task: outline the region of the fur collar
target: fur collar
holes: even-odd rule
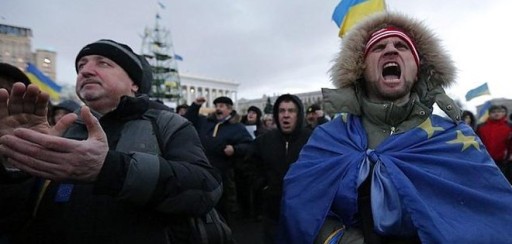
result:
[[[454,82],[456,71],[453,62],[446,51],[441,47],[439,39],[423,23],[405,16],[397,13],[383,12],[372,16],[355,26],[342,40],[342,46],[340,52],[334,61],[334,65],[330,70],[332,82],[334,83],[335,87],[340,88],[352,85],[362,78],[364,69],[364,53],[365,45],[372,33],[377,30],[389,26],[393,26],[399,28],[409,35],[415,44],[419,53],[420,60],[419,77],[418,81],[425,81],[430,89],[440,86],[445,88]]]

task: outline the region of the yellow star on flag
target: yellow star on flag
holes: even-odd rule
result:
[[[472,146],[476,149],[480,151],[479,145],[477,141],[475,141],[475,136],[466,136],[459,130],[457,130],[457,135],[456,139],[446,142],[451,144],[462,143],[463,145],[461,152]]]
[[[441,127],[433,127],[432,122],[430,118],[427,118],[423,123],[418,126],[420,129],[424,130],[427,134],[427,138],[428,138],[432,137],[435,132],[437,131],[441,131],[445,130]]]

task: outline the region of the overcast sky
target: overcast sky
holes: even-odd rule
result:
[[[329,69],[342,41],[337,35],[338,29],[331,19],[332,12],[340,0],[159,0],[166,8],[159,7],[158,0],[91,0],[81,1],[59,0],[0,0],[0,23],[30,28],[33,32],[32,49],[49,49],[57,52],[57,83],[62,84],[73,84],[75,80],[74,61],[76,54],[84,45],[102,38],[112,39],[129,45],[140,53],[144,28],[154,26],[156,12],[161,15],[160,23],[171,31],[175,52],[185,59],[177,64],[180,72],[240,83],[238,98],[260,98],[264,94],[268,95],[314,91],[324,87],[332,87],[328,73]],[[402,12],[422,20],[436,32],[453,58],[458,69],[457,84],[447,91],[451,96],[464,102],[466,107],[471,110],[489,98],[512,98],[512,79],[510,74],[512,50],[509,46],[512,0],[431,0],[427,1],[387,0],[388,9]],[[484,96],[465,103],[464,95],[468,90],[480,85],[488,81],[492,96]]]

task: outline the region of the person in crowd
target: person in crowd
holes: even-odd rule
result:
[[[253,139],[257,137],[260,133],[262,133],[263,128],[262,125],[262,112],[258,107],[254,106],[250,106],[247,110],[247,114],[244,116],[242,116],[241,123],[244,124],[249,133],[252,137]]]
[[[37,178],[30,204],[17,202],[21,205],[28,205],[31,218],[26,220],[23,226],[6,234],[12,243],[184,243],[184,239],[177,239],[177,235],[169,231],[171,224],[188,225],[186,216],[199,216],[211,211],[220,197],[221,179],[207,160],[194,127],[185,119],[150,101],[146,94],[150,91],[152,77],[150,66],[143,57],[134,53],[129,46],[110,40],[103,39],[86,45],[78,52],[75,63],[77,73],[76,92],[84,104],[77,113],[70,113],[61,118],[54,127],[50,127],[46,117],[46,112],[49,96],[35,86],[16,83],[10,93],[4,89],[0,89],[0,154],[8,158],[9,163],[26,174],[26,180]],[[6,186],[15,186],[23,183],[18,179],[13,182],[4,167],[0,167],[1,182]],[[0,195],[8,194],[0,190]]]
[[[273,118],[273,115],[271,114],[264,114],[262,118],[263,123],[262,124],[263,129],[264,127],[264,132],[267,132],[271,130],[276,128],[277,127]]]
[[[7,162],[7,158],[0,154],[0,168],[4,168],[4,170],[0,170],[0,243],[8,243],[7,237],[7,233],[16,230],[19,226],[23,225],[29,214],[24,208],[25,206],[18,203],[27,201],[30,197],[30,187],[33,183],[33,181],[23,181],[24,175]],[[18,67],[5,63],[0,63],[0,88],[6,89],[9,93],[16,82],[21,82],[27,86],[31,83],[29,79]],[[9,184],[4,185],[7,181],[9,175]]]
[[[176,108],[176,113],[182,116],[184,116],[189,106],[190,105],[184,104],[180,104],[182,105],[178,105]]]
[[[496,164],[502,171],[508,180],[512,182],[511,168],[512,138],[512,127],[507,119],[507,108],[503,105],[492,105],[489,109],[489,117],[485,122],[477,127],[476,132],[492,158]]]
[[[306,113],[306,123],[307,123],[306,127],[313,129],[317,126],[327,122],[330,120],[319,105],[317,104],[313,104],[307,108]]]
[[[344,36],[340,53],[331,70],[331,77],[337,89],[323,89],[325,111],[342,113],[335,119],[316,128],[301,152],[298,160],[290,168],[284,179],[284,191],[281,213],[281,225],[278,243],[344,243],[350,241],[362,243],[508,243],[512,238],[512,233],[508,229],[512,219],[512,187],[503,176],[472,129],[461,122],[461,111],[443,89],[454,82],[455,68],[449,56],[431,30],[422,22],[399,13],[381,12],[363,20]],[[434,102],[446,113],[447,118],[433,114]]]
[[[232,224],[234,216],[238,211],[238,207],[234,177],[234,164],[245,156],[248,152],[252,138],[245,128],[245,126],[239,122],[239,116],[233,108],[233,101],[228,97],[223,96],[215,98],[213,102],[215,106],[215,112],[207,116],[200,116],[199,112],[200,108],[207,100],[201,96],[195,99],[188,109],[184,117],[193,123],[198,133],[207,157],[212,165],[219,170],[222,176],[223,186],[223,193],[217,208],[229,224]]]
[[[55,124],[65,115],[69,113],[71,113],[79,109],[80,108],[80,104],[79,103],[75,101],[70,99],[67,99],[50,108],[52,109],[51,115],[52,117],[50,122],[51,124]]]
[[[462,114],[462,121],[467,124],[474,130],[475,130],[476,126],[476,119],[474,115],[471,111],[465,110],[464,110]]]
[[[258,193],[257,198],[262,200],[256,204],[262,208],[263,219],[262,224],[264,232],[264,239],[263,243],[275,243],[275,238],[280,212],[280,203],[282,195],[282,189],[283,179],[290,165],[296,161],[303,146],[307,141],[312,131],[303,126],[304,116],[304,111],[302,102],[297,96],[289,94],[285,94],[278,97],[274,103],[273,112],[273,116],[278,128],[256,138],[252,145],[251,156],[250,160],[260,174],[254,181],[254,186]]]
[[[235,176],[234,176],[237,194],[237,200],[239,208],[239,214],[242,219],[250,219],[254,218],[254,206],[253,202],[254,198],[251,186],[251,179],[255,173],[254,170],[249,163],[246,155],[235,163],[234,166]],[[262,112],[257,106],[251,106],[247,109],[247,113],[241,117],[241,122],[253,139],[260,135],[263,131],[261,116],[262,118]]]

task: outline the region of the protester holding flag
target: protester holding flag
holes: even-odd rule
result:
[[[455,68],[450,58],[433,33],[420,21],[395,13],[379,13],[358,24],[344,36],[340,53],[331,69],[331,78],[338,89],[324,89],[324,110],[342,114],[333,120],[317,127],[302,150],[298,159],[290,168],[284,180],[284,192],[281,210],[280,243],[345,243],[350,240],[355,243],[510,243],[512,236],[509,227],[512,222],[512,188],[503,176],[472,129],[461,121],[461,111],[443,89],[454,82]],[[434,102],[447,114],[447,118],[433,114]]]

